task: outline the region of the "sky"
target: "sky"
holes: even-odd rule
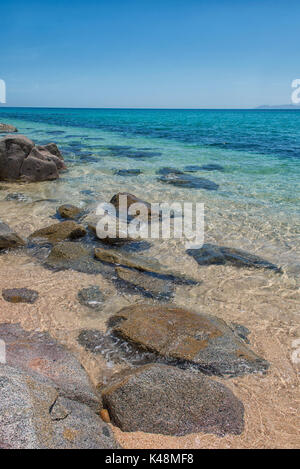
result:
[[[7,106],[154,108],[244,108],[262,105],[290,104],[291,100],[291,82],[300,77],[300,2],[292,0],[114,0],[42,0],[15,0],[11,2],[0,1],[1,26],[0,79],[5,80],[7,91]]]

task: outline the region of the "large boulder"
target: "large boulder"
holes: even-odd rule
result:
[[[113,449],[118,448],[110,428],[85,404],[63,397],[57,389],[53,387],[51,381],[46,380],[42,382],[35,376],[31,375],[7,365],[0,365],[0,448],[9,449]]]
[[[82,237],[86,235],[86,231],[84,227],[74,221],[69,220],[59,223],[54,224],[36,231],[30,235],[29,239],[33,240],[37,239],[46,240],[51,243],[56,243],[64,240],[71,239],[77,239]]]
[[[170,305],[153,306],[149,305],[133,305],[122,309],[110,319],[109,325],[115,335],[134,345],[137,349],[152,352],[169,361],[185,366],[192,364],[204,372],[221,376],[235,376],[253,372],[265,372],[270,364],[254,353],[231,327],[226,324],[222,319],[203,313],[197,313],[178,307]]]
[[[282,272],[281,268],[258,256],[239,249],[220,246],[212,244],[205,244],[199,249],[191,249],[187,250],[187,254],[193,257],[199,265],[213,265],[211,264],[220,265],[230,264],[238,267],[242,267],[259,268],[273,270],[280,273]]]
[[[0,133],[4,133],[8,132],[9,133],[18,132],[17,128],[11,125],[3,123],[0,123]]]
[[[6,224],[0,221],[0,250],[5,249],[21,247],[25,245],[25,241]]]
[[[227,387],[199,373],[194,373],[169,366],[158,364],[151,364],[115,376],[110,384],[102,390],[103,406],[107,409],[112,422],[126,432],[139,431],[169,435],[182,435],[199,432],[214,433],[221,437],[227,434],[241,434],[244,426],[244,406]]]
[[[0,140],[0,180],[16,181],[21,180],[30,182],[43,181],[57,179],[61,170],[65,169],[65,165],[62,157],[56,145],[52,144],[36,147],[33,142],[23,135],[8,135]]]
[[[21,168],[25,159],[29,154],[34,146],[34,143],[26,137],[22,135],[8,135],[0,140],[0,180],[16,180],[20,178]]]
[[[81,402],[96,410],[98,407],[98,396],[96,395],[87,375],[81,365],[77,360],[65,347],[60,344],[47,333],[33,332],[24,331],[18,324],[0,324],[0,339],[4,341],[6,346],[6,364],[14,368],[21,370],[41,381],[47,381],[65,397]]]

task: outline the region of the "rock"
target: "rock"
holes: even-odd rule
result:
[[[249,348],[245,344],[222,319],[202,313],[197,313],[171,305],[161,306],[139,305],[133,305],[124,308],[111,318],[109,323],[114,334],[141,349],[153,352],[165,359],[184,365],[192,364],[204,372],[221,376],[235,376],[253,372],[265,372],[269,364],[257,355]]]
[[[58,171],[55,162],[46,160],[29,155],[24,161],[20,169],[20,179],[29,182],[36,182],[41,181],[54,180],[59,177]]]
[[[63,157],[59,149],[55,143],[51,143],[47,144],[42,146],[42,145],[37,146],[38,150],[42,151],[46,151],[51,153],[53,155],[63,160]]]
[[[164,167],[162,168],[161,168],[155,173],[163,176],[176,175],[183,175],[184,173],[182,171],[172,167]]]
[[[217,164],[212,163],[208,164],[201,166],[201,170],[210,171],[224,171],[224,167],[218,164]]]
[[[25,288],[14,288],[12,289],[6,289],[2,291],[2,295],[5,301],[13,303],[25,303],[34,304],[38,297],[38,292]]]
[[[210,244],[205,244],[199,249],[190,249],[185,252],[196,260],[199,265],[221,265],[230,264],[238,267],[261,268],[273,270],[282,274],[281,268],[257,256],[242,250]]]
[[[196,172],[201,170],[201,166],[197,165],[189,165],[187,166],[183,169],[187,172]]]
[[[12,449],[108,449],[119,448],[110,429],[90,408],[83,404],[60,396],[58,391],[47,381],[42,383],[35,377],[6,365],[0,365],[0,447]]]
[[[29,200],[29,199],[25,194],[19,193],[9,193],[5,198],[6,201],[10,201],[25,202]]]
[[[210,190],[217,190],[219,186],[215,183],[209,180],[189,174],[179,173],[169,173],[168,175],[162,176],[158,179],[158,181],[176,186],[187,188],[201,189]]]
[[[195,172],[203,170],[208,171],[214,171],[218,170],[220,171],[224,171],[224,167],[220,165],[212,163],[209,164],[200,166],[194,165],[190,165],[185,167],[184,170],[188,172]]]
[[[4,133],[9,132],[9,133],[18,132],[17,128],[11,125],[3,123],[0,123],[0,133]]]
[[[192,280],[179,273],[170,271],[168,267],[162,265],[156,260],[127,253],[119,251],[115,249],[111,249],[95,248],[95,257],[101,261],[108,263],[113,264],[124,266],[135,269],[139,271],[143,271],[156,274],[163,276],[168,276],[174,280],[179,282],[190,283],[197,283]]]
[[[144,201],[141,199],[132,194],[124,192],[125,193],[119,193],[114,195],[110,201],[111,205],[112,203],[118,212],[119,212],[123,204],[124,210],[128,212],[129,208],[134,204],[142,204],[146,209],[148,213],[148,218],[151,218],[151,204],[148,202]],[[153,213],[153,215],[158,215],[155,213]]]
[[[0,250],[2,249],[15,248],[25,246],[25,241],[6,224],[0,221]]]
[[[152,274],[147,273],[147,274],[140,271],[125,268],[121,267],[116,267],[116,272],[120,280],[128,287],[133,288],[144,295],[159,299],[169,299],[173,297],[174,291],[174,284],[172,281],[164,279]]]
[[[64,204],[59,207],[57,211],[59,215],[63,218],[68,219],[73,219],[73,220],[79,217],[82,211],[81,209],[71,204]]]
[[[93,251],[80,243],[76,242],[61,242],[54,245],[44,264],[46,267],[56,270],[60,270],[71,269],[80,272],[91,274],[106,274],[111,276],[114,272],[113,268],[102,264],[93,258]]]
[[[56,243],[68,239],[77,239],[85,236],[86,232],[85,228],[81,225],[73,221],[65,221],[60,223],[54,224],[36,231],[30,235],[29,239],[33,240],[36,239],[43,239],[47,240],[51,243]]]
[[[56,165],[58,171],[65,170],[66,168],[63,159],[60,158],[54,155],[47,150],[46,149],[42,149],[40,150],[35,147],[34,147],[28,157],[32,157],[37,158],[43,161],[47,161],[52,162]]]
[[[104,304],[105,299],[98,286],[91,286],[83,289],[78,292],[78,299],[81,304],[96,311],[100,311],[103,307],[103,302]]]
[[[179,436],[197,432],[212,433],[221,436],[228,434],[240,435],[244,427],[244,406],[226,386],[201,374],[182,370],[174,367],[158,364],[150,364],[115,376],[112,381],[102,392],[103,406],[107,409],[111,421],[125,432],[134,432],[139,431],[150,433]]]
[[[122,169],[121,170],[117,170],[113,173],[116,175],[123,176],[136,176],[141,174],[141,170],[137,169]]]
[[[0,180],[16,181],[21,180],[31,182],[51,180],[59,177],[59,171],[65,168],[63,159],[56,145],[52,144],[44,146],[35,147],[33,142],[23,135],[8,135],[0,140]]]
[[[21,168],[26,157],[27,158],[33,147],[34,143],[26,137],[22,135],[8,135],[0,140],[0,180],[17,180],[20,178]]]
[[[105,215],[105,224],[98,223],[101,218],[93,212],[86,216],[83,221],[88,224],[88,229],[99,239],[104,243],[110,245],[121,245],[126,243],[135,242],[138,240],[133,238],[128,234],[128,225],[126,221],[120,219],[120,218],[109,215]]]
[[[67,398],[81,402],[89,406],[94,410],[97,410],[99,400],[91,384],[87,375],[81,365],[73,355],[47,333],[35,332],[29,332],[22,329],[19,324],[0,324],[0,338],[6,343],[6,361],[7,365],[31,375],[42,382],[50,382],[55,389],[59,389],[60,394]]]

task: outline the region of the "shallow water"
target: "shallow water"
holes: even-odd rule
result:
[[[230,386],[246,405],[246,431],[241,437],[208,440],[205,436],[176,439],[163,438],[150,440],[139,434],[133,439],[118,435],[126,446],[146,446],[152,440],[154,447],[215,447],[258,447],[297,447],[297,393],[299,365],[292,360],[294,341],[300,337],[299,328],[300,297],[299,292],[300,268],[300,111],[198,111],[18,109],[0,108],[0,120],[17,126],[19,131],[40,144],[55,141],[62,150],[69,170],[56,181],[33,184],[0,183],[0,218],[26,237],[36,229],[52,223],[57,207],[62,203],[72,203],[86,208],[110,199],[115,192],[127,191],[151,202],[203,202],[205,206],[205,241],[247,250],[257,254],[282,268],[282,275],[269,271],[229,266],[200,266],[186,253],[183,240],[166,239],[155,241],[142,255],[155,258],[172,269],[188,275],[200,281],[199,285],[177,285],[173,303],[220,316],[225,320],[243,324],[251,330],[251,348],[271,362],[271,369],[265,377],[252,376],[230,380]],[[12,305],[1,299],[0,321],[20,322],[25,328],[47,330],[73,350],[79,357],[95,383],[106,382],[119,366],[100,354],[92,355],[78,345],[76,338],[81,328],[106,330],[106,320],[120,308],[132,303],[156,302],[134,294],[120,292],[112,282],[100,275],[89,275],[71,271],[53,272],[45,269],[38,261],[20,251],[0,255],[0,279],[2,288],[20,287],[24,286],[38,290],[41,296],[35,305]],[[186,166],[219,164],[225,169],[213,171],[200,170],[191,174],[208,179],[220,186],[217,191],[177,187],[157,181],[157,169],[170,166],[183,171]],[[107,299],[101,313],[92,312],[78,302],[77,292],[88,285],[98,285]],[[113,173],[121,169],[139,169],[142,174],[120,176]],[[21,200],[6,197],[13,193],[22,193]]]

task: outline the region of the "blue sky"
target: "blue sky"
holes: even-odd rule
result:
[[[7,82],[7,106],[91,107],[168,107],[172,108],[231,107],[251,107],[262,104],[285,104],[290,102],[292,80],[300,77],[299,43],[300,35],[300,1],[238,0],[120,0],[52,1],[15,0],[1,4],[1,29],[0,78]]]

